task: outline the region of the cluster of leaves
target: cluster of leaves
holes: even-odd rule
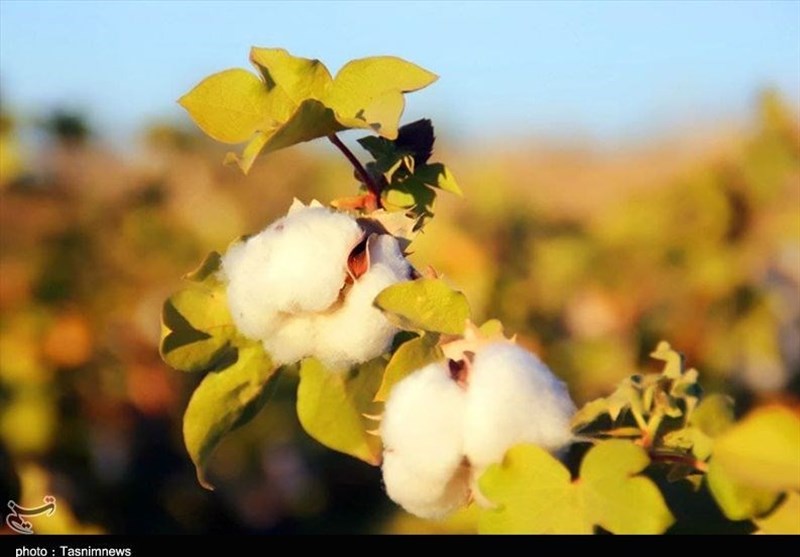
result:
[[[653,477],[664,478],[667,483],[685,482],[698,499],[708,491],[726,518],[733,523],[748,521],[763,532],[800,532],[797,513],[800,485],[800,415],[793,409],[776,405],[759,408],[735,424],[731,398],[716,394],[702,396],[696,369],[684,370],[682,356],[663,341],[650,356],[665,363],[661,374],[631,375],[610,396],[587,403],[575,416],[572,424],[580,444],[588,443],[591,447],[573,465],[572,470],[538,447],[522,445],[509,450],[503,463],[490,468],[480,479],[481,490],[497,507],[480,512],[479,527],[482,532],[591,533],[597,528],[614,533],[663,533],[677,520]]]
[[[257,156],[326,136],[346,153],[356,167],[358,177],[371,198],[348,198],[339,200],[338,205],[345,208],[385,206],[397,210],[409,210],[418,217],[430,217],[436,189],[461,193],[452,175],[442,163],[428,163],[434,143],[433,129],[429,120],[421,120],[401,128],[399,123],[404,107],[404,94],[424,88],[437,79],[436,75],[410,62],[391,56],[369,57],[348,62],[333,78],[325,65],[318,60],[293,56],[283,49],[253,47],[249,59],[260,75],[241,69],[229,69],[206,78],[179,101],[202,130],[214,139],[231,144],[248,142],[241,155],[229,153],[225,161],[237,163],[245,173],[249,172]],[[379,135],[361,138],[358,142],[375,158],[364,170],[335,134],[348,129],[368,129]]]

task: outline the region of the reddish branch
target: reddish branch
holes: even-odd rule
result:
[[[382,207],[381,196],[381,188],[369,174],[361,163],[349,149],[338,137],[336,134],[330,134],[327,137],[344,155],[352,165],[363,183],[365,184],[369,193],[374,199],[377,207]]]
[[[689,455],[685,455],[672,453],[654,452],[652,451],[648,454],[653,462],[660,462],[682,464],[690,467],[700,472],[707,472],[708,467],[707,463],[696,459]]]

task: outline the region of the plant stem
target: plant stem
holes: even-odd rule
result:
[[[651,451],[650,450],[649,455],[652,461],[657,462],[677,463],[686,465],[700,472],[707,472],[708,468],[707,463],[696,459],[689,455]]]
[[[349,149],[338,137],[336,134],[330,134],[327,137],[344,155],[353,166],[356,172],[364,183],[370,194],[374,197],[377,207],[381,207],[381,189],[372,178],[361,163]]]

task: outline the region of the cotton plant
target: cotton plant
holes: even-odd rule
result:
[[[267,403],[270,389],[280,374],[297,375],[296,413],[303,429],[323,445],[380,467],[386,495],[406,512],[437,521],[469,506],[477,506],[479,532],[662,533],[675,524],[669,501],[651,477],[660,475],[711,495],[726,520],[766,531],[781,530],[800,506],[795,470],[800,469],[800,421],[796,412],[780,406],[760,410],[734,424],[731,400],[718,394],[703,398],[696,369],[685,369],[681,355],[663,341],[651,355],[664,364],[661,374],[631,375],[612,393],[576,409],[566,382],[539,357],[508,337],[498,320],[475,325],[466,297],[432,268],[420,273],[406,259],[415,237],[433,217],[438,192],[461,193],[451,171],[433,158],[434,134],[429,119],[400,125],[406,94],[428,86],[438,77],[413,63],[386,55],[347,62],[333,78],[321,61],[293,56],[281,48],[253,48],[249,55],[257,73],[235,68],[211,75],[179,100],[204,133],[221,142],[247,145],[225,159],[247,173],[260,156],[307,141],[326,137],[354,167],[357,192],[325,203],[295,200],[284,215],[255,233],[233,242],[224,253],[211,253],[164,304],[160,353],[171,367],[203,376],[187,405],[183,425],[184,440],[202,486],[213,488],[206,468],[216,446],[226,434],[250,420]],[[371,133],[357,141],[370,159],[364,165],[337,134],[352,128]]]

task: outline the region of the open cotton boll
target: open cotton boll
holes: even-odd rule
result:
[[[576,410],[566,386],[534,355],[520,347],[509,343],[494,343],[486,346],[476,354],[469,373],[464,420],[464,442],[465,452],[470,462],[479,469],[501,461],[506,451],[517,443],[532,443],[551,451],[556,451],[571,442],[570,419]]]
[[[368,246],[370,265],[368,271],[356,280],[347,294],[342,307],[328,314],[321,315],[317,321],[315,356],[331,369],[346,369],[356,363],[367,361],[387,351],[398,329],[389,322],[381,311],[373,305],[376,296],[388,286],[409,279],[410,266],[401,253],[397,240],[390,235],[371,236]]]
[[[463,417],[466,399],[465,393],[451,377],[447,365],[443,363],[432,363],[408,376],[395,385],[386,402],[381,427],[381,435],[387,454],[400,455],[411,471],[430,478],[438,478],[443,486],[460,466],[463,459]]]
[[[408,512],[422,518],[431,519],[442,518],[467,504],[470,495],[469,480],[469,471],[466,466],[459,468],[450,478],[444,478],[422,474],[408,465],[406,459],[399,453],[385,453],[382,468],[384,485],[388,496]]]
[[[298,361],[308,356],[312,355],[316,341],[316,318],[312,315],[302,314],[300,315],[283,315],[276,319],[276,325],[273,331],[262,339],[262,343],[265,350],[269,353],[274,364],[281,365]]]
[[[347,257],[362,235],[360,227],[352,217],[321,207],[294,207],[290,214],[276,221],[260,233],[230,248],[222,258],[222,276],[227,282],[228,302],[235,325],[246,337],[263,339],[273,333],[278,312],[298,313],[324,311],[336,301],[347,274]]]

